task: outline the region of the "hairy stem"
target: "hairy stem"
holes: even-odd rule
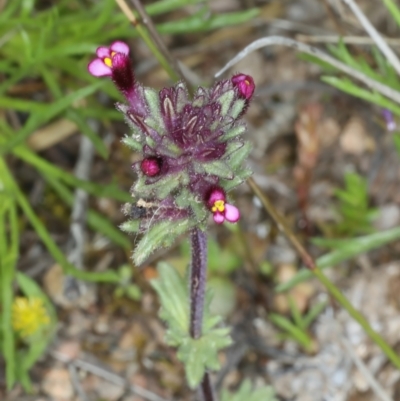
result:
[[[203,400],[206,401],[215,401],[216,399],[215,393],[214,390],[209,373],[206,373],[203,378],[201,385],[201,395]]]
[[[190,335],[194,338],[199,338],[202,333],[202,328],[204,305],[206,281],[207,265],[207,242],[206,233],[196,228],[191,233],[191,254],[192,252],[190,279],[190,328],[189,326]]]
[[[207,236],[205,232],[197,228],[191,231],[191,259],[190,282],[190,325],[189,330],[191,337],[196,338],[194,339],[201,337],[204,311],[204,306],[206,286],[207,266]],[[209,373],[205,373],[199,389],[202,401],[215,401],[216,399],[215,394]]]

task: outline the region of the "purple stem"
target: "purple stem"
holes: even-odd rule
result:
[[[196,339],[200,337],[202,333],[202,328],[206,285],[207,267],[207,237],[206,233],[196,228],[191,231],[191,248],[192,256],[190,278],[190,336]],[[216,401],[216,399],[209,373],[206,372],[201,383],[200,388],[201,397],[203,401]]]
[[[192,256],[190,282],[190,336],[196,339],[200,337],[202,333],[202,327],[204,306],[207,268],[207,240],[206,233],[196,228],[191,231],[191,246]]]
[[[216,401],[216,397],[214,391],[214,390],[209,373],[207,371],[204,376],[200,387],[202,399],[205,401]]]

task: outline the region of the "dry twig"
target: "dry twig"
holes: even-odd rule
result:
[[[400,92],[394,90],[388,86],[375,81],[364,74],[354,69],[316,48],[294,40],[289,38],[278,36],[272,36],[259,39],[247,46],[226,64],[222,69],[215,74],[215,78],[221,76],[224,72],[244,58],[249,54],[254,51],[267,46],[276,45],[281,45],[290,47],[302,52],[318,58],[321,60],[330,64],[336,68],[357,80],[362,82],[371,89],[375,90],[383,95],[400,104]]]
[[[400,76],[400,60],[380,34],[370,22],[358,6],[353,0],[342,0],[352,11],[359,21],[365,30],[373,40],[382,53],[393,67]]]
[[[79,359],[71,359],[64,354],[56,351],[51,351],[52,357],[59,361],[60,361],[69,365],[73,365],[74,367],[90,373],[114,384],[128,389],[133,393],[149,401],[169,401],[148,390],[136,385],[129,384],[125,379],[114,373],[109,371],[106,369],[92,363]]]
[[[341,41],[346,44],[359,45],[372,45],[376,44],[374,40],[369,37],[365,36],[350,36],[328,35],[319,35],[309,36],[311,35],[297,34],[296,39],[302,42],[309,43],[335,44]],[[385,42],[393,46],[400,46],[400,39],[394,38],[385,38]]]

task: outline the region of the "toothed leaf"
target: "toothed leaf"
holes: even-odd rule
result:
[[[153,225],[144,235],[134,250],[133,255],[134,262],[139,265],[145,261],[153,252],[160,248],[169,248],[180,234],[181,235],[190,229],[190,221],[186,219],[176,221],[172,222],[167,220]]]

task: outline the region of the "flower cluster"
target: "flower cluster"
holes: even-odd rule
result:
[[[169,246],[175,237],[194,227],[204,229],[210,214],[218,225],[226,221],[236,223],[240,216],[239,210],[228,202],[227,193],[246,179],[252,172],[242,165],[250,150],[250,144],[241,138],[246,128],[241,118],[247,109],[255,88],[253,78],[244,74],[237,74],[230,79],[218,81],[210,88],[199,87],[191,99],[184,83],[180,82],[170,88],[165,88],[158,92],[151,88],[144,87],[136,81],[129,59],[129,48],[124,42],[114,42],[109,48],[101,47],[97,49],[97,58],[89,64],[88,69],[93,76],[109,76],[127,100],[127,104],[118,104],[117,108],[123,113],[132,131],[131,135],[125,137],[124,142],[134,150],[142,154],[142,160],[132,166],[139,177],[131,190],[135,203],[124,208],[131,220],[121,227],[128,231],[138,231],[146,234],[134,253],[135,262],[141,262],[154,248],[151,243],[161,246]]]

